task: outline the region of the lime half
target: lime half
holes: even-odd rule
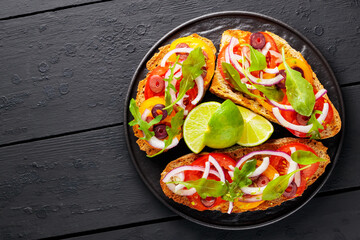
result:
[[[208,126],[208,123],[213,113],[219,108],[221,104],[217,102],[206,102],[199,105],[192,110],[188,115],[185,120],[183,128],[183,134],[185,142],[191,151],[195,153],[199,153],[205,146],[204,136]]]
[[[237,143],[238,144],[242,146],[247,146],[247,147],[260,145],[261,144],[267,140],[272,134],[274,130],[273,126],[272,125],[268,120],[261,116],[243,107],[238,106],[244,120],[244,128],[243,133],[240,139]]]

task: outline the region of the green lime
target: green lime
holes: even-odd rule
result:
[[[204,136],[206,130],[210,119],[213,113],[219,108],[221,104],[217,102],[206,102],[199,105],[192,110],[188,115],[185,120],[183,128],[183,134],[185,142],[191,151],[198,153],[205,147]]]
[[[242,134],[244,122],[241,114],[236,105],[230,100],[225,100],[221,105],[212,115],[208,124],[208,128],[205,133],[205,145],[216,149],[229,147],[235,144],[240,138]]]
[[[272,134],[274,130],[273,126],[272,125],[268,120],[261,116],[243,107],[237,106],[240,111],[243,117],[245,123],[244,126],[244,130],[242,135],[240,139],[237,143],[242,146],[247,146],[247,147],[260,145],[261,144],[267,140]]]

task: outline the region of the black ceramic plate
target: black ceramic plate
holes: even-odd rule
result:
[[[157,51],[159,47],[170,43],[177,38],[196,33],[213,41],[214,44],[218,49],[222,33],[228,29],[239,29],[253,32],[266,30],[275,33],[286,40],[295,49],[301,52],[307,60],[328,92],[331,100],[339,112],[344,124],[344,106],[339,86],[333,73],[325,59],[312,43],[291,27],[273,18],[255,13],[243,12],[222,12],[206,15],[189,21],[172,30],[156,43],[143,59],[134,75],[129,88],[125,105],[125,129],[128,149],[133,162],[138,172],[145,183],[154,194],[160,200],[169,208],[183,217],[194,222],[211,227],[223,229],[248,229],[263,226],[277,221],[291,214],[300,208],[316,194],[326,181],[333,169],[339,155],[343,139],[344,127],[338,135],[322,142],[329,148],[328,153],[332,161],[322,176],[304,192],[303,196],[286,202],[279,206],[263,211],[259,211],[234,214],[224,214],[217,211],[208,211],[200,212],[176,203],[165,196],[162,191],[159,183],[160,175],[168,162],[190,152],[183,140],[176,148],[149,160],[144,152],[140,151],[132,130],[127,124],[133,119],[128,109],[130,99],[136,97],[137,87],[139,81],[145,78],[147,73],[146,63]],[[272,138],[292,136],[287,130],[275,124],[275,130]],[[207,92],[203,101],[213,100],[224,101]]]

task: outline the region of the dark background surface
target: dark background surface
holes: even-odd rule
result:
[[[360,72],[358,59],[360,59],[360,4],[359,0],[315,1],[194,1],[102,1],[80,0],[44,1],[9,0],[0,2],[0,162],[0,239],[78,238],[85,239],[230,239],[239,238],[274,239],[360,239],[360,182],[359,173],[360,165],[359,130],[360,112]],[[159,202],[141,181],[130,160],[125,142],[123,105],[131,78],[142,58],[163,35],[184,22],[207,13],[232,10],[258,12],[278,19],[293,27],[310,40],[326,58],[335,74],[342,91],[345,104],[346,120],[345,140],[341,154],[330,178],[318,194],[303,208],[284,220],[259,229],[243,231],[226,231],[207,228],[182,219]]]

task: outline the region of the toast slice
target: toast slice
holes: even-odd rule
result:
[[[136,102],[137,106],[141,106],[141,103],[145,101],[145,95],[144,95],[146,83],[148,79],[150,72],[160,65],[161,61],[165,55],[169,52],[170,48],[170,44],[158,48],[160,50],[147,62],[146,66],[149,71],[145,79],[139,82],[137,91]],[[146,152],[150,156],[158,153],[162,149],[155,148],[149,144],[146,140],[138,139],[137,142],[141,150]],[[190,36],[201,40],[206,43],[206,44],[211,49],[215,57],[216,49],[211,40],[200,36],[195,33],[190,35]],[[142,131],[138,129],[136,124],[133,128],[135,136],[139,138],[143,136]],[[206,92],[210,85],[210,81],[204,83],[204,91]],[[182,138],[182,133],[177,137]]]
[[[276,150],[282,146],[291,143],[301,143],[306,145],[312,148],[316,153],[319,157],[325,159],[326,161],[320,163],[319,167],[312,177],[308,179],[306,184],[306,188],[312,184],[324,173],[326,166],[330,163],[330,159],[327,153],[327,148],[320,142],[314,140],[294,138],[281,138],[283,139],[271,140],[264,144],[255,147],[247,148],[242,147],[238,146],[230,148],[225,150],[217,151],[218,152],[226,154],[236,160],[240,159],[241,157],[254,151],[265,150]],[[181,196],[174,193],[167,187],[166,183],[162,181],[166,174],[172,170],[180,166],[189,165],[201,156],[201,154],[195,154],[191,153],[183,156],[169,163],[161,174],[160,184],[163,191],[166,196],[172,199],[176,202],[187,206],[192,208],[192,205],[186,196]],[[264,210],[279,205],[288,200],[288,199],[282,196],[280,198],[270,201],[265,201],[258,206],[254,208],[245,210],[238,207],[235,202],[232,213],[237,213],[249,211]],[[208,209],[211,210],[216,210],[225,213],[229,210],[229,202],[225,202]]]
[[[264,107],[258,99],[247,95],[232,88],[228,82],[223,78],[219,70],[219,66],[217,65],[212,83],[210,88],[210,92],[224,99],[229,99],[236,103],[241,105],[257,113],[262,115],[272,122],[279,124],[273,113]],[[324,88],[315,74],[312,70],[311,67],[304,58],[301,53],[292,48],[284,39],[273,33],[266,31],[274,40],[279,50],[284,48],[286,59],[291,57],[300,59],[308,65],[312,72],[314,82],[313,87],[318,91]],[[333,110],[333,118],[331,122],[320,134],[321,139],[329,138],[334,136],[341,130],[341,120],[338,112],[330,100],[326,93],[324,97],[330,104]],[[222,35],[219,53],[222,49],[222,48],[228,45],[232,37],[236,37],[240,43],[245,43],[244,39],[250,32],[239,30],[226,30]]]

